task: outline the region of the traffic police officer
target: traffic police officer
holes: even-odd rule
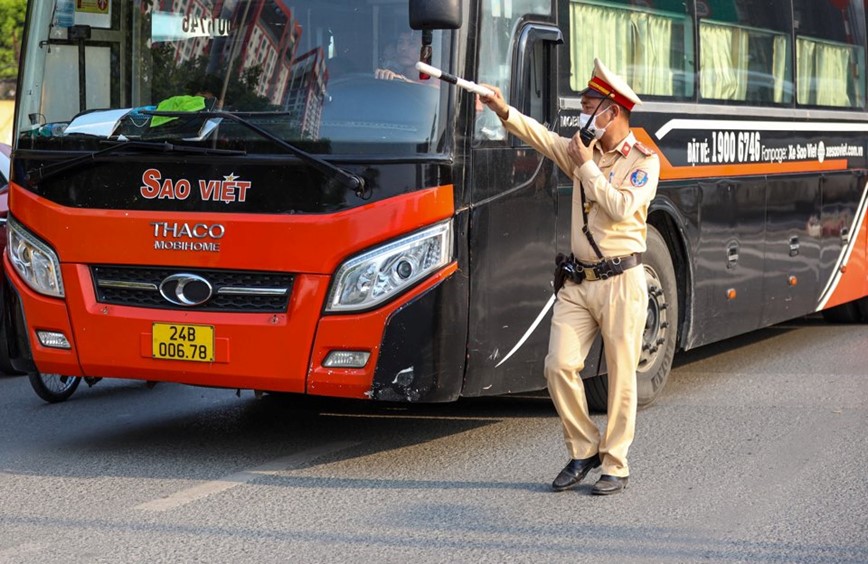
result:
[[[592,469],[602,465],[602,475],[591,491],[601,495],[617,493],[626,488],[628,476],[627,451],[634,438],[637,397],[636,370],[639,362],[648,301],[645,275],[640,256],[646,249],[646,222],[649,205],[656,192],[660,168],[658,156],[638,142],[629,128],[630,111],[642,102],[628,84],[596,58],[593,75],[582,94],[583,128],[571,139],[561,137],[507,104],[495,87],[495,96],[481,96],[481,101],[499,116],[506,129],[555,162],[573,181],[571,250],[574,255],[562,264],[571,266],[571,276],[558,292],[554,307],[545,372],[551,397],[562,421],[565,440],[571,460],[553,482],[553,490],[562,491],[576,486]],[[608,371],[608,422],[602,435],[589,415],[583,384],[579,374],[598,331],[602,335]],[[581,138],[582,131],[590,141],[587,147]]]

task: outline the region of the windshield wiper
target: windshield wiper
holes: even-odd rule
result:
[[[143,114],[168,117],[200,117],[205,119],[216,118],[223,118],[237,123],[267,139],[271,140],[299,158],[314,168],[330,176],[338,178],[343,186],[355,192],[358,197],[366,198],[365,180],[359,176],[334,165],[328,161],[302,150],[265,129],[258,126],[241,116],[267,116],[282,115],[286,112],[245,112],[207,111],[186,112],[182,111],[142,111]]]
[[[46,164],[27,172],[28,180],[34,184],[64,172],[91,162],[95,162],[102,157],[129,149],[161,153],[179,153],[213,155],[246,155],[246,151],[236,150],[227,150],[173,144],[166,142],[130,141],[124,141],[113,144],[107,148],[54,163]]]

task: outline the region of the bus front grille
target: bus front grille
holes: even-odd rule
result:
[[[111,266],[91,266],[97,302],[125,306],[192,311],[205,311],[251,313],[286,313],[294,279],[293,274],[203,269],[183,269],[175,267]]]

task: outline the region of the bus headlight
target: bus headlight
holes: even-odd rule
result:
[[[64,291],[59,260],[56,254],[50,247],[28,231],[19,223],[10,217],[7,223],[7,251],[10,261],[21,278],[35,291],[45,295],[56,297],[64,297]]]
[[[350,311],[368,309],[391,298],[430,274],[447,265],[452,259],[453,229],[451,220],[388,243],[349,260],[342,264],[338,270],[327,303],[326,312]]]

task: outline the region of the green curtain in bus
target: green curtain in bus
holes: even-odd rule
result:
[[[747,30],[736,27],[716,25],[701,21],[700,28],[700,92],[702,97],[708,99],[733,100],[745,100],[747,92],[747,80],[749,35]]]
[[[799,104],[841,107],[849,107],[857,104],[850,100],[848,80],[852,50],[849,46],[835,45],[802,37],[797,37],[797,100]]]
[[[598,57],[614,72],[625,78],[638,95],[672,96],[674,92],[671,53],[673,19],[652,14],[579,4],[573,3],[570,10],[570,56],[572,71],[570,87],[576,92],[584,89],[592,74],[594,57]]]

